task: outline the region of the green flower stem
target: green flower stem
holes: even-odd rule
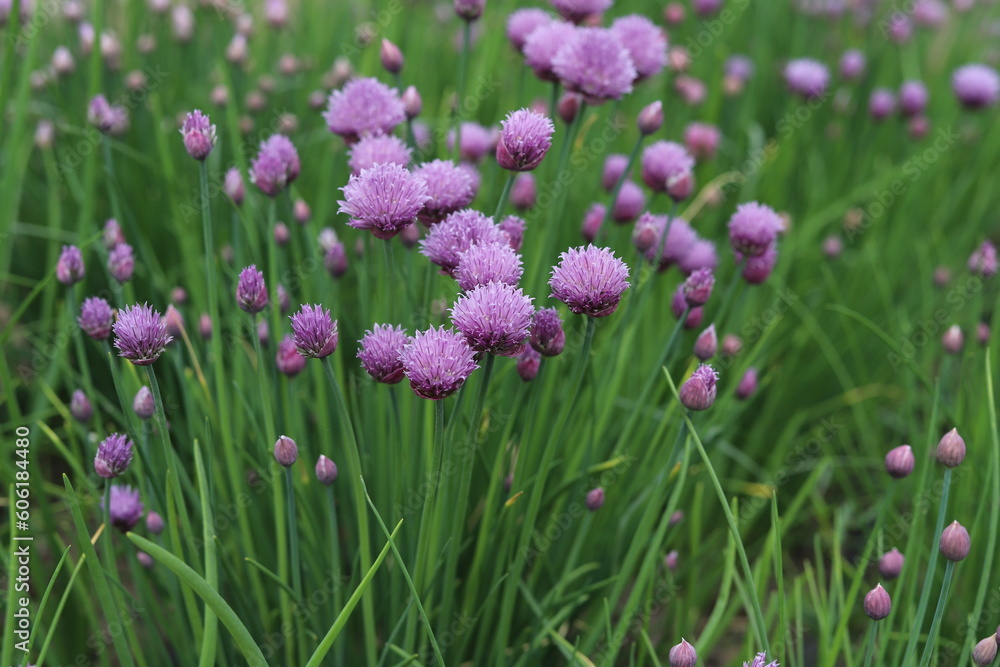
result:
[[[526,556],[530,549],[530,545],[537,518],[544,495],[546,477],[553,460],[566,432],[566,424],[579,395],[583,378],[587,369],[596,326],[595,318],[586,317],[586,331],[580,357],[576,365],[576,372],[569,386],[569,393],[554,424],[550,437],[546,439],[541,462],[537,469],[537,479],[529,497],[529,503],[515,555],[505,583],[498,628],[496,634],[496,654],[502,656],[505,652],[515,604],[522,574],[527,563]]]
[[[954,561],[949,561],[946,566],[944,577],[942,584],[938,602],[927,637],[922,657],[920,663],[920,667],[925,667],[929,665],[934,655],[938,635],[953,578],[954,570],[956,565]]]
[[[495,225],[499,223],[502,217],[504,209],[508,200],[509,196],[516,174],[516,172],[510,171],[508,174],[493,217],[493,222]]]
[[[753,570],[750,566],[738,527],[722,486],[698,434],[688,414],[685,410],[684,415],[685,421],[711,480],[724,512],[727,523],[735,541],[744,575],[746,591],[749,595],[755,627],[762,649],[768,653],[772,653],[767,634],[764,616],[756,587]],[[677,389],[667,369],[663,369],[670,388],[676,399],[680,401]]]
[[[610,219],[617,199],[624,184],[628,179],[642,146],[646,135],[640,134],[639,138],[636,142],[629,156],[624,170],[618,179],[611,192],[610,199],[599,227],[597,239],[599,243],[604,238],[606,226]]]
[[[455,584],[458,558],[461,546],[472,476],[476,461],[476,453],[479,447],[479,432],[485,405],[485,401],[495,362],[495,354],[486,354],[481,382],[474,406],[467,439],[461,451],[454,451],[451,447],[455,466],[461,470],[457,497],[453,498],[450,510],[451,518],[449,532],[453,544],[448,550],[444,575],[442,581],[445,593],[442,597],[443,611],[440,621],[439,633],[445,632],[451,620],[451,614],[457,587]],[[468,452],[468,460],[460,460]]]
[[[296,520],[295,493],[293,474],[290,467],[285,469],[287,500],[286,505],[288,520],[288,530],[290,549],[292,580],[292,585],[297,597],[301,600],[302,594],[301,569],[299,553],[299,546]]]
[[[423,501],[417,545],[416,574],[414,585],[418,593],[422,593],[432,576],[435,559],[431,557],[430,545],[434,531],[431,525],[438,484],[430,484],[426,497]],[[442,469],[444,462],[445,430],[444,400],[436,400],[434,406],[432,456],[433,457],[432,468],[438,482],[442,479]],[[415,613],[408,616],[405,637],[407,646],[412,645],[418,617]]]
[[[459,161],[461,142],[461,111],[464,103],[468,64],[471,48],[471,21],[463,21],[462,44],[462,50],[459,62],[459,69],[457,87],[456,107],[452,117],[452,124],[455,135],[453,153],[455,162]]]
[[[358,523],[358,535],[360,551],[360,570],[368,572],[374,563],[371,552],[367,506],[363,485],[361,479],[363,473],[360,453],[354,429],[344,396],[336,377],[330,357],[324,357],[322,362],[334,394],[342,432],[347,444],[345,448],[350,484],[353,493]],[[377,639],[373,595],[364,595],[361,601],[365,636],[364,641],[366,659],[364,664],[373,665],[377,663]]]
[[[878,628],[878,622],[873,620],[870,627],[868,647],[864,664],[864,667],[870,667],[873,656],[875,652],[877,630]]]
[[[922,590],[916,614],[913,621],[909,638],[901,665],[910,665],[915,657],[916,648],[929,600],[939,554],[937,546],[940,541],[944,526],[953,469],[949,468],[944,472],[939,511],[934,536],[933,547],[929,560]]]
[[[338,613],[342,606],[342,599],[341,590],[344,583],[342,572],[342,565],[336,503],[332,487],[327,486],[325,490],[328,514],[330,537],[330,556],[334,578],[332,596],[334,614]],[[336,660],[335,664],[339,667],[344,667],[344,651],[343,644],[339,643],[334,649]]]

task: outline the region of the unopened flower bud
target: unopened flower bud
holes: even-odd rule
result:
[[[944,435],[939,442],[937,447],[936,454],[937,461],[943,465],[950,468],[956,467],[962,463],[966,454],[966,445],[962,437],[958,434],[957,429],[954,428]]]
[[[953,520],[953,523],[944,529],[941,536],[939,546],[941,554],[950,561],[955,562],[961,561],[968,556],[971,546],[969,533],[964,526]]]
[[[891,610],[891,600],[888,594],[882,586],[878,584],[875,589],[871,590],[864,598],[864,609],[866,614],[873,620],[878,621],[887,617]]]
[[[291,466],[297,460],[298,451],[296,443],[289,437],[282,435],[277,440],[274,446],[274,455],[277,462],[286,468]]]

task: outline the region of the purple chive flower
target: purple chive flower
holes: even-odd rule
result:
[[[116,245],[127,242],[125,237],[117,220],[113,219],[108,219],[103,228],[103,240],[105,247],[109,250],[113,249]]]
[[[892,477],[897,479],[901,479],[906,477],[913,472],[915,460],[912,449],[909,445],[900,445],[890,450],[885,457],[885,467],[888,474]]]
[[[531,171],[538,166],[551,146],[551,138],[555,127],[549,118],[524,108],[510,113],[502,123],[502,128],[496,150],[496,159],[502,168],[512,171]]]
[[[415,221],[428,198],[426,182],[397,164],[386,163],[363,170],[359,176],[351,175],[348,183],[343,189],[345,200],[338,201],[340,211],[352,217],[348,222],[351,227],[370,230],[377,239],[390,239]]]
[[[476,20],[481,16],[487,0],[453,0],[454,11],[458,17],[468,22]]]
[[[294,440],[284,435],[280,435],[276,441],[273,448],[273,453],[276,461],[282,466],[287,468],[294,464],[297,459],[298,453],[297,445]]]
[[[611,7],[613,0],[552,0],[552,3],[557,12],[564,18],[575,23],[580,23],[589,17],[601,14]]]
[[[721,138],[719,129],[715,125],[699,122],[693,122],[686,127],[684,133],[684,143],[690,154],[700,161],[710,159],[714,156]]]
[[[468,291],[491,282],[497,282],[515,286],[520,279],[523,271],[521,258],[508,243],[487,243],[474,245],[459,255],[459,262],[453,274],[462,290]]]
[[[715,244],[711,241],[703,239],[696,239],[687,249],[678,262],[678,267],[684,275],[688,275],[701,268],[707,268],[714,271],[718,265],[718,259],[716,251]]]
[[[958,325],[952,325],[946,330],[941,339],[943,349],[950,354],[959,354],[964,344],[964,335],[961,329]]]
[[[335,278],[339,278],[346,274],[348,267],[348,260],[345,247],[341,241],[336,241],[327,247],[324,257],[324,265],[327,271]]]
[[[125,243],[118,243],[109,253],[107,266],[110,274],[120,283],[124,283],[128,281],[132,278],[135,264],[134,260],[132,247]]]
[[[693,186],[692,171],[695,165],[695,160],[684,147],[675,142],[657,141],[646,148],[643,152],[641,160],[641,172],[643,181],[654,191],[667,193],[677,201],[686,198]]]
[[[609,154],[606,158],[603,166],[601,183],[604,190],[611,192],[623,175],[628,164],[628,156],[621,154]]]
[[[684,295],[683,284],[679,284],[672,297],[670,305],[671,311],[675,318],[680,319],[687,311],[687,316],[684,321],[683,325],[685,329],[695,329],[702,323],[704,307],[693,307],[688,306]]]
[[[688,306],[693,308],[704,305],[708,300],[711,294],[715,281],[714,275],[710,269],[699,269],[691,274],[682,285],[684,295]]]
[[[793,92],[807,99],[819,97],[825,93],[829,80],[829,73],[827,67],[822,63],[809,59],[796,59],[788,62],[784,70],[784,77],[789,88]]]
[[[63,247],[56,269],[56,276],[58,281],[63,284],[69,286],[81,281],[85,275],[85,267],[83,261],[81,251],[77,246],[69,245]]]
[[[133,442],[125,435],[114,433],[103,440],[98,446],[94,462],[94,470],[100,477],[108,479],[117,477],[124,473],[132,462],[133,454]]]
[[[777,660],[767,663],[766,652],[761,652],[756,655],[752,661],[744,663],[743,667],[780,667],[780,666]]]
[[[205,160],[216,144],[216,126],[210,123],[209,117],[199,110],[195,110],[187,114],[180,131],[183,137],[185,148],[191,157],[200,161]]]
[[[420,241],[420,252],[449,275],[453,275],[460,262],[461,254],[474,245],[493,243],[504,244],[508,243],[508,237],[488,218],[478,211],[468,209],[453,213],[440,223],[432,226],[426,237]]]
[[[654,76],[664,69],[667,62],[667,41],[662,30],[644,16],[637,14],[630,14],[616,19],[610,27],[611,31],[628,52],[633,62],[638,81]]]
[[[718,340],[715,327],[713,323],[699,335],[695,342],[694,353],[697,358],[702,361],[707,361],[717,354]]]
[[[1000,98],[1000,77],[994,68],[979,63],[966,65],[956,69],[952,76],[952,87],[956,97],[962,105],[970,109],[978,109],[993,106]]]
[[[474,122],[462,122],[461,126],[460,149],[459,154],[460,160],[475,163],[480,162],[495,146],[493,130]],[[450,131],[447,137],[447,144],[450,151],[454,149],[455,131]]]
[[[986,240],[970,255],[968,262],[968,270],[984,279],[992,278],[997,272],[997,249],[991,241]]]
[[[530,346],[526,346],[517,361],[516,370],[523,381],[528,382],[534,380],[540,368],[541,360],[541,355]]]
[[[697,235],[688,222],[680,218],[674,218],[667,229],[669,218],[665,215],[657,215],[647,212],[642,215],[636,225],[637,231],[648,228],[652,230],[652,243],[644,252],[644,256],[647,261],[658,264],[659,271],[665,270],[685,256],[690,250],[697,239]],[[667,239],[663,239],[665,230]]]
[[[976,665],[984,666],[993,664],[998,652],[998,634],[993,634],[977,642],[972,652],[972,658]]]
[[[157,535],[161,534],[165,528],[165,524],[163,518],[159,513],[150,511],[146,517],[146,526],[150,533]]]
[[[294,341],[299,354],[307,358],[323,358],[330,355],[336,348],[338,343],[338,322],[332,319],[329,310],[324,308],[320,305],[310,305],[306,304],[295,314],[290,317]]]
[[[225,173],[223,189],[237,206],[242,205],[245,195],[245,189],[241,173],[237,167],[232,167]]]
[[[724,71],[726,76],[744,82],[748,80],[752,77],[754,70],[754,65],[752,60],[746,56],[739,53],[728,58],[724,64]]]
[[[963,438],[959,435],[955,427],[940,439],[936,451],[936,458],[938,462],[950,468],[956,467],[962,463],[966,455],[966,445]]]
[[[612,211],[612,216],[615,222],[620,223],[625,223],[633,221],[637,218],[644,207],[646,202],[643,190],[637,184],[629,180],[624,182],[614,203]]]
[[[970,537],[966,528],[962,526],[958,521],[952,521],[954,522],[943,530],[939,544],[939,548],[942,555],[949,560],[953,562],[957,562],[963,560],[968,556],[971,546]]]
[[[549,283],[553,296],[567,305],[572,312],[593,317],[604,317],[613,313],[628,286],[629,271],[625,263],[615,256],[612,250],[589,245],[570,249],[560,254],[560,262],[553,269]]]
[[[526,8],[516,10],[509,15],[506,25],[506,36],[517,51],[523,51],[526,40],[533,31],[540,27],[550,24],[554,19],[546,12],[537,8]]]
[[[717,392],[716,384],[718,379],[718,373],[709,365],[703,364],[698,366],[691,376],[680,388],[679,395],[682,405],[689,410],[698,411],[708,409],[714,402]]]
[[[664,564],[667,569],[671,572],[676,571],[679,563],[679,552],[676,550],[672,550],[666,554],[664,558]]]
[[[642,108],[637,116],[636,123],[641,135],[646,136],[656,133],[662,127],[664,119],[663,115],[662,102],[657,100]]]
[[[318,481],[326,486],[330,486],[337,478],[338,472],[336,464],[324,455],[321,454],[318,458],[315,468],[316,477]]]
[[[265,309],[268,303],[268,296],[263,274],[255,265],[250,265],[242,270],[239,276],[236,292],[237,303],[241,309],[253,315]]]
[[[89,421],[93,414],[93,409],[91,404],[85,393],[81,389],[77,389],[72,393],[70,404],[70,413],[76,420],[82,423]]]
[[[199,333],[204,340],[210,340],[212,333],[212,321],[210,316],[206,313],[201,313],[199,320]]]
[[[748,257],[743,267],[742,274],[743,278],[750,284],[761,284],[769,277],[774,268],[777,258],[777,246],[773,242],[762,255]]]
[[[569,90],[580,92],[590,104],[599,104],[611,99],[618,99],[632,91],[632,83],[638,76],[631,57],[620,41],[610,30],[602,28],[578,28],[570,39],[560,47],[552,61],[554,73],[560,78]]]
[[[273,198],[279,194],[298,176],[300,169],[300,160],[297,152],[291,141],[283,135],[277,134],[270,137],[262,142],[257,157],[252,161],[250,171],[250,180],[255,185],[266,195]]]
[[[120,486],[112,485],[110,491],[109,515],[112,525],[124,532],[131,530],[138,522],[143,514],[144,508],[140,498],[139,491],[129,486]],[[104,497],[100,503],[100,509],[104,511]]]
[[[842,54],[839,64],[840,75],[843,79],[852,80],[859,78],[864,71],[866,64],[866,58],[863,52],[856,49],[851,49]]]
[[[513,184],[510,195],[510,200],[515,209],[522,211],[528,210],[534,206],[537,195],[537,191],[534,176],[528,172],[522,172],[517,175]]]
[[[527,36],[522,51],[524,55],[526,64],[531,67],[537,77],[545,81],[558,81],[559,77],[554,71],[553,61],[563,45],[573,38],[576,30],[572,24],[557,20],[553,20],[546,24],[539,26]]]
[[[586,211],[581,227],[581,234],[584,240],[589,243],[594,241],[598,235],[602,226],[606,212],[606,205],[599,203],[595,203]]]
[[[101,133],[110,133],[115,127],[121,123],[121,116],[124,112],[124,108],[111,105],[103,94],[98,94],[91,101],[88,107],[87,120],[98,129]]]
[[[736,397],[741,400],[745,400],[751,396],[756,392],[758,381],[757,371],[754,367],[749,367],[741,379],[736,390]]]
[[[380,60],[383,67],[387,72],[394,74],[399,74],[403,68],[405,60],[401,51],[398,46],[389,40],[383,38],[381,45],[380,56]]]
[[[683,639],[680,643],[671,648],[668,656],[670,667],[694,667],[697,661],[697,654],[693,646]]]
[[[436,160],[420,165],[413,170],[413,175],[423,180],[426,186],[428,198],[418,217],[423,223],[431,225],[441,221],[448,215],[465,207],[474,199],[476,191],[472,177],[464,170],[452,162],[444,160]]]
[[[595,511],[599,509],[604,505],[605,499],[605,490],[601,487],[596,487],[587,493],[586,502],[587,509],[591,511]]]
[[[899,92],[900,112],[907,117],[914,116],[922,113],[926,107],[928,102],[929,94],[927,87],[920,81],[907,81],[902,84]]]
[[[375,381],[387,384],[396,384],[404,378],[404,368],[399,354],[408,341],[408,337],[404,329],[399,326],[394,327],[388,324],[375,324],[371,330],[367,331],[360,341],[361,346],[357,354],[363,368]]]
[[[739,205],[728,223],[730,240],[734,252],[753,257],[765,254],[773,245],[779,232],[783,227],[782,220],[774,210],[767,206],[754,202]]]
[[[183,337],[183,331],[185,327],[184,319],[180,312],[175,308],[173,304],[169,304],[161,320],[165,327],[168,334],[174,339]]]
[[[113,325],[115,336],[115,346],[119,351],[119,355],[135,365],[143,366],[150,365],[156,361],[173,338],[167,331],[167,324],[156,310],[147,304],[140,305],[136,304],[119,311],[117,320]]]
[[[499,229],[508,237],[508,242],[511,248],[517,253],[521,250],[523,243],[523,239],[526,223],[524,219],[514,215],[510,215],[501,220],[498,225]]]
[[[362,138],[349,149],[349,165],[354,175],[359,175],[364,170],[379,164],[395,164],[405,168],[411,161],[412,150],[400,139],[392,135],[370,135]]]
[[[401,100],[404,106],[404,112],[407,119],[413,119],[420,115],[422,108],[422,99],[418,91],[415,86],[409,85],[402,94]],[[429,135],[424,139],[421,138],[421,128],[424,128],[426,135],[426,126],[414,122],[413,129],[417,145],[421,147],[425,146],[429,139]]]
[[[152,417],[155,412],[155,401],[152,393],[147,386],[142,386],[137,392],[133,401],[133,410],[139,418],[146,420]]]
[[[111,332],[113,316],[111,306],[101,297],[87,297],[81,307],[81,313],[77,321],[81,329],[89,336],[95,340],[106,340]]]
[[[279,343],[276,354],[275,362],[277,367],[280,372],[290,378],[298,374],[304,369],[307,359],[299,354],[293,336],[285,335]]]
[[[330,131],[344,138],[349,144],[367,135],[390,134],[394,128],[406,119],[404,104],[397,91],[373,78],[358,78],[347,81],[342,90],[333,91],[328,100],[328,107],[323,115]]]
[[[889,116],[894,112],[896,105],[896,98],[893,92],[885,88],[876,88],[872,93],[869,102],[869,114],[876,120],[881,120]]]
[[[404,347],[399,356],[412,390],[420,397],[431,400],[439,400],[451,395],[461,387],[469,376],[478,366],[475,361],[475,352],[468,344],[462,334],[445,328],[436,329],[432,327],[426,331],[418,332]]]
[[[534,311],[531,297],[524,295],[521,289],[499,282],[491,282],[472,289],[459,297],[451,310],[451,318],[454,325],[465,337],[470,346],[475,350],[496,355],[515,357],[522,353],[528,339]]]
[[[886,553],[880,558],[878,566],[879,572],[884,579],[891,580],[898,578],[904,565],[905,559],[903,555],[897,548],[893,548],[892,550]]]
[[[540,309],[535,313],[530,333],[530,346],[544,356],[551,357],[558,356],[563,351],[565,344],[565,334],[560,316],[555,308]]]

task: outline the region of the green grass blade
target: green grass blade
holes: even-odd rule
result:
[[[247,628],[229,605],[209,583],[184,562],[162,547],[136,534],[130,532],[126,534],[128,539],[176,575],[200,597],[230,632],[238,648],[252,667],[266,667],[267,662]]]
[[[389,540],[383,548],[339,614],[328,632],[307,663],[305,667],[319,667],[345,625],[353,610],[361,599],[374,576],[392,547],[394,538],[403,522],[401,518],[389,536]]]

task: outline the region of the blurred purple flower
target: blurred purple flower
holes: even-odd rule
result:
[[[85,299],[81,307],[81,314],[77,321],[81,329],[89,336],[95,340],[106,340],[111,332],[113,316],[111,306],[101,297],[90,297]]]
[[[632,91],[632,83],[638,76],[631,57],[620,41],[610,30],[602,28],[578,28],[573,36],[561,46],[552,61],[553,70],[568,89],[581,93],[590,104],[599,104],[611,99],[618,99]]]
[[[328,100],[328,107],[323,116],[330,131],[343,137],[350,144],[367,135],[388,134],[398,125],[406,119],[405,107],[397,91],[373,78],[357,78],[347,82],[341,90],[333,91]]]

